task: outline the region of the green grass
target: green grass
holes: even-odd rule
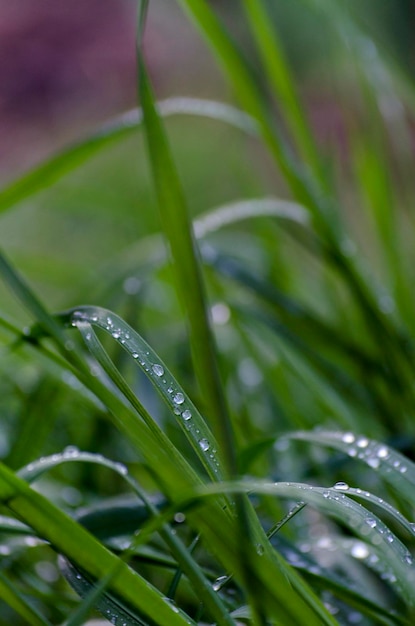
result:
[[[142,47],[147,2],[140,4],[138,26],[138,111],[120,117],[6,185],[0,193],[1,253],[0,503],[0,624],[77,626],[99,615],[117,625],[181,626],[187,624],[250,625],[410,625],[415,617],[414,567],[415,411],[415,324],[413,231],[413,157],[407,143],[414,106],[414,87],[407,74],[340,3],[298,0],[297,6],[322,24],[321,46],[326,46],[330,80],[318,86],[342,116],[343,144],[323,141],[309,123],[310,111],[268,2],[246,0],[240,15],[244,28],[240,42],[233,39],[219,13],[206,0],[180,0],[181,5],[213,52],[235,97],[231,104],[176,97],[157,104]]]

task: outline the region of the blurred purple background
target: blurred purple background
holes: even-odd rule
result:
[[[136,3],[132,0],[90,0],[69,3],[65,0],[0,0],[0,179],[4,180],[22,171],[56,148],[76,138],[113,115],[136,105],[135,47]],[[146,47],[153,77],[162,95],[190,90],[185,85],[194,83],[197,93],[203,92],[206,75],[215,71],[197,34],[183,17],[175,2],[158,2],[155,12],[150,12],[146,37]]]

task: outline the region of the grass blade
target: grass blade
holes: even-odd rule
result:
[[[25,482],[4,466],[0,464],[0,499],[21,519],[32,527],[38,535],[51,543],[57,551],[63,554],[97,580],[114,568],[118,570],[117,575],[111,582],[111,589],[131,607],[151,619],[156,617],[158,624],[167,626],[172,625],[182,626],[189,623],[188,618],[165,602],[163,596],[153,587],[106,549],[86,531],[69,517],[54,506],[44,497],[30,488]]]
[[[143,119],[142,110],[139,108],[125,113],[104,125],[85,139],[68,147],[40,164],[10,183],[0,190],[0,213],[6,210],[50,186],[80,166],[102,150],[132,135],[141,127]],[[219,121],[232,126],[250,135],[256,135],[258,131],[254,120],[243,112],[228,104],[211,100],[177,97],[164,100],[157,103],[157,108],[161,116],[166,117],[178,115],[191,115]]]
[[[166,135],[156,108],[139,41],[138,45],[139,89],[144,118],[145,131],[156,190],[159,202],[163,231],[168,241],[174,265],[178,295],[187,319],[194,366],[197,381],[201,390],[206,413],[212,425],[212,429],[222,449],[227,471],[236,472],[236,464],[231,423],[226,401],[222,387],[217,361],[216,348],[208,316],[206,297],[200,266],[199,255],[195,242],[184,195],[170,152]]]
[[[415,485],[415,463],[389,446],[370,439],[363,435],[359,436],[349,432],[343,433],[320,430],[322,431],[304,431],[294,432],[288,436],[292,439],[297,439],[337,449],[354,459],[358,459],[371,468],[389,484],[395,489],[397,494],[406,500],[409,504],[413,505],[413,501]]]

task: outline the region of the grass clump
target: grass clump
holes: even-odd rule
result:
[[[5,286],[17,297],[17,306],[6,297],[0,319],[2,343],[2,459],[0,477],[2,571],[0,577],[1,623],[76,626],[97,614],[116,625],[252,624],[257,625],[412,624],[415,604],[413,493],[415,484],[414,445],[414,363],[411,216],[405,209],[414,192],[409,166],[411,156],[397,139],[408,134],[413,110],[413,84],[340,4],[301,0],[297,4],[320,21],[333,61],[332,99],[357,94],[360,109],[341,121],[346,145],[323,143],[315,134],[267,2],[246,0],[240,12],[252,57],[248,60],[218,14],[205,0],[181,0],[181,5],[214,52],[235,96],[233,104],[178,97],[157,104],[143,51],[147,2],[140,3],[137,39],[139,110],[116,120],[7,185],[0,194],[4,233],[14,230],[13,214],[30,221],[32,209],[45,226],[51,202],[63,202],[58,229],[70,222],[86,228],[86,236],[76,255],[50,246],[57,264],[44,275],[45,260],[34,247],[0,254],[0,272]],[[217,166],[200,157],[199,171],[182,137],[187,124],[196,124],[201,147],[213,140],[226,179],[227,163],[237,159],[237,184],[214,189],[215,206],[207,211],[193,178],[209,179]],[[99,190],[117,159],[140,158],[145,149],[154,193],[145,174],[139,179],[140,207],[120,213],[120,201],[127,198],[121,166],[108,197]],[[105,216],[93,210],[86,216],[75,211],[64,192],[76,187],[106,207]],[[68,290],[53,287],[71,276],[77,279]],[[239,145],[238,155],[223,143],[223,135]],[[90,245],[103,246],[97,263]],[[166,116],[181,114],[177,128]],[[42,250],[48,237],[42,232],[38,242]]]

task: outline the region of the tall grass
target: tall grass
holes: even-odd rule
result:
[[[7,184],[0,194],[3,248],[0,271],[5,288],[0,323],[2,343],[0,500],[1,504],[0,624],[82,624],[98,614],[116,625],[252,624],[258,625],[411,624],[415,616],[414,522],[414,323],[411,152],[407,144],[414,104],[412,82],[382,48],[366,34],[342,4],[311,0],[298,0],[298,7],[319,22],[333,72],[330,97],[350,112],[342,117],[343,145],[324,143],[315,131],[268,2],[247,0],[241,8],[245,40],[235,42],[219,13],[206,0],[180,0],[180,4],[211,48],[235,96],[232,104],[177,97],[157,104],[143,47],[147,2],[139,4],[137,50],[139,110],[117,119]],[[190,127],[198,140],[184,139]],[[59,235],[68,229],[69,246]],[[213,208],[205,205],[205,188]],[[180,114],[180,122],[165,118]]]

